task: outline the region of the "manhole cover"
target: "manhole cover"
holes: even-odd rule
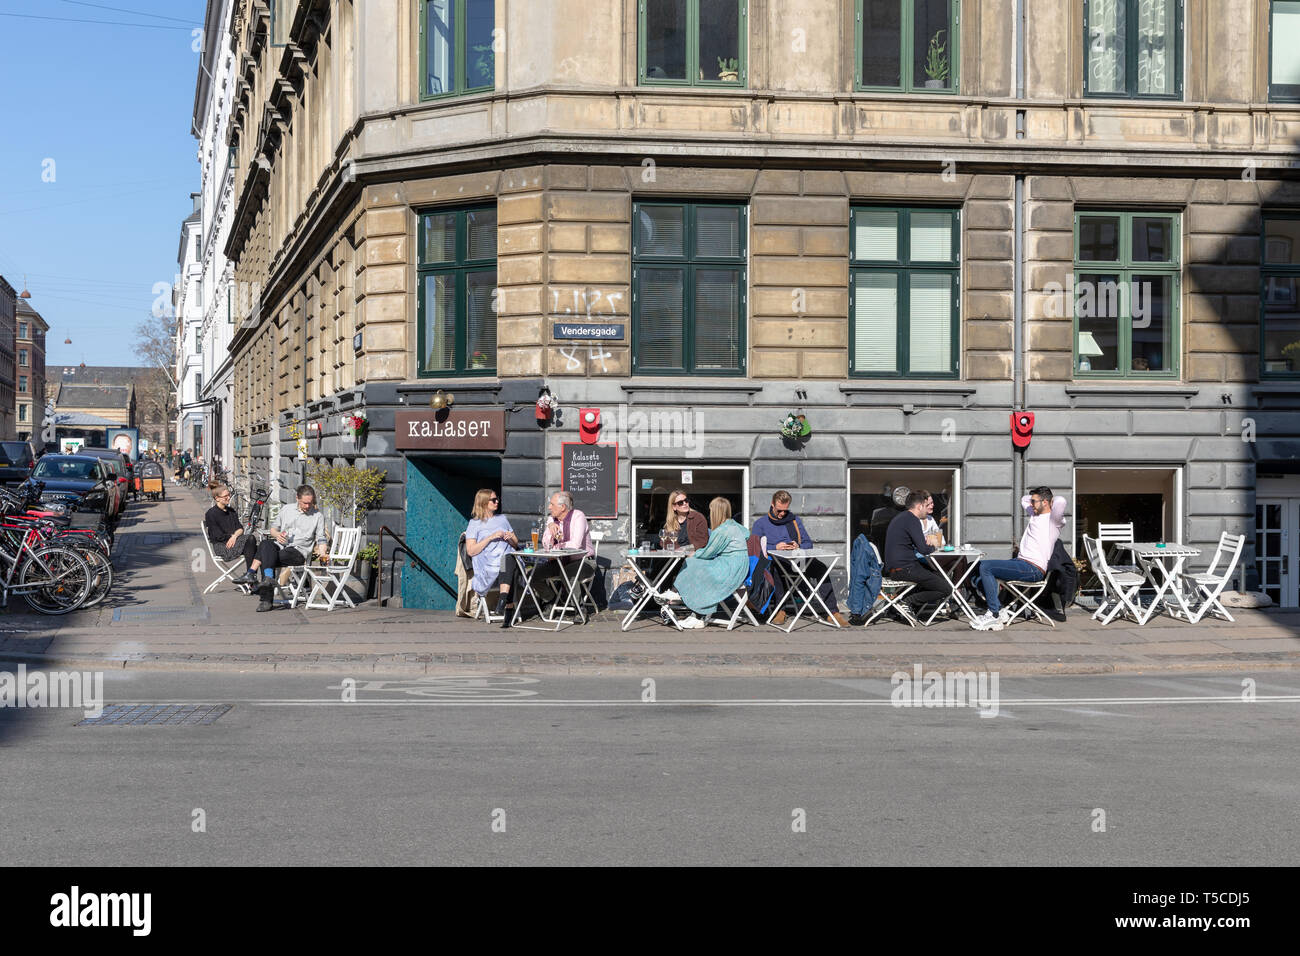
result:
[[[74,726],[113,725],[142,725],[159,726],[204,725],[213,723],[231,709],[232,705],[223,704],[152,705],[138,704],[106,705],[100,717],[83,719]]]
[[[183,607],[133,608],[116,608],[112,620],[115,623],[150,622],[202,623],[210,619],[207,607],[184,606]]]

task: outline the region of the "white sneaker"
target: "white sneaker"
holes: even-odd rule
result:
[[[1003,607],[1000,611],[997,620],[1004,626],[1008,625],[1013,619],[1015,615],[1009,607]]]
[[[702,619],[695,615],[691,615],[678,622],[683,629],[699,629],[705,627],[705,623]]]
[[[990,613],[985,612],[972,620],[970,625],[972,629],[982,631],[991,629],[996,620]]]
[[[661,604],[677,604],[682,602],[679,594],[674,590],[670,589],[660,592],[656,592],[654,596],[655,600]]]

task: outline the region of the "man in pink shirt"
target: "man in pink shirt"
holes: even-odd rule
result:
[[[1009,610],[1002,608],[998,598],[999,581],[1036,582],[1043,580],[1052,554],[1065,521],[1066,499],[1062,496],[1053,496],[1050,488],[1041,486],[1033,489],[1020,500],[1028,519],[1020,544],[1017,558],[1010,560],[989,560],[981,562],[979,569],[979,580],[988,604],[988,611],[972,621],[972,629],[1000,631],[1011,620]]]
[[[582,511],[574,509],[572,495],[566,491],[560,491],[553,494],[549,501],[548,510],[552,520],[548,522],[542,541],[543,548],[568,548],[585,550],[589,556],[594,555],[587,518]]]

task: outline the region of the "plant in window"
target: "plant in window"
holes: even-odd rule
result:
[[[471,46],[471,52],[475,54],[474,65],[474,77],[483,78],[491,76],[494,70],[494,52],[490,43]]]
[[[475,369],[481,369],[489,367],[487,357],[482,351],[474,351],[471,356],[471,367]]]
[[[946,43],[941,39],[947,31],[939,30],[934,34],[929,43],[924,69],[925,73],[928,78],[925,82],[925,88],[940,89],[945,88],[949,74],[949,63],[946,48]]]
[[[722,81],[737,81],[739,78],[739,61],[735,58],[728,58],[720,57],[717,59],[719,72],[718,79]]]

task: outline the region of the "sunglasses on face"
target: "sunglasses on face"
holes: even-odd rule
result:
[[[688,500],[683,498],[678,500],[674,502],[674,506],[680,506],[688,504]]]
[[[789,510],[788,508],[774,508],[773,511],[775,515],[780,516],[787,514]]]
[[[488,499],[488,502],[493,503],[498,503],[499,499],[495,496]]]

